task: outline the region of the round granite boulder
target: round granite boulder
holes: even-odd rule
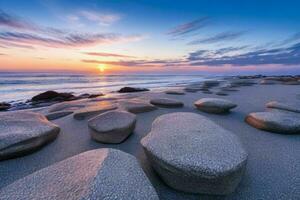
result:
[[[88,125],[91,136],[93,139],[99,142],[106,143],[120,143],[126,139],[133,131],[135,127],[136,121],[136,115],[125,111],[111,111],[104,113],[97,116],[88,121]]]
[[[237,106],[237,105],[232,102],[228,100],[217,98],[202,98],[195,102],[194,104],[197,108],[198,109],[204,112],[211,113],[219,114],[222,113],[226,113]]]
[[[245,121],[250,125],[258,129],[264,130],[266,131],[284,134],[299,134],[300,132],[300,117],[299,117],[294,114],[289,114],[281,112],[258,112],[254,113],[250,113],[246,118]]]
[[[147,102],[140,101],[136,100],[129,100],[127,101],[123,101],[119,103],[120,107],[121,108],[129,112],[134,113],[140,113],[149,112],[154,110],[158,108]]]
[[[31,112],[8,112],[0,114],[0,160],[2,160],[16,157],[21,156],[36,150],[55,139],[59,133],[60,128],[46,119],[46,117],[40,114]]]
[[[268,102],[266,105],[267,108],[277,109],[287,111],[298,113],[300,113],[300,108],[298,108],[294,106],[282,103],[275,101],[270,101],[272,102]]]
[[[180,101],[174,99],[164,98],[158,98],[156,99],[151,99],[150,102],[151,104],[162,107],[169,107],[173,108],[178,107],[183,107],[184,104]]]
[[[238,185],[244,173],[247,159],[247,154],[238,138],[230,132],[224,129],[210,120],[198,114],[185,112],[178,112],[176,113],[166,114],[159,117],[153,122],[151,132],[140,141],[148,159],[155,170],[168,185],[173,188],[181,191],[193,193],[201,193],[217,195],[223,195],[233,192]]]
[[[118,150],[112,149],[98,149],[85,152],[59,162],[31,174],[3,188],[0,192],[1,199],[12,200],[34,199],[49,200],[56,199],[67,200],[98,199],[112,200],[121,199],[142,200],[140,199],[151,200],[159,200],[155,190],[141,168],[138,162],[134,156]]]
[[[108,101],[102,101],[94,105],[89,106],[76,110],[73,115],[74,119],[81,120],[83,120],[88,117],[99,114],[103,113],[108,111],[117,109],[117,107],[115,104]]]

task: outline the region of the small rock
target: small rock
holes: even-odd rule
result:
[[[247,158],[247,154],[238,138],[232,133],[224,129],[208,119],[198,114],[183,112],[165,114],[155,119],[152,125],[151,132],[140,141],[143,147],[146,155],[153,168],[157,172],[167,185],[177,190],[193,193],[201,193],[217,195],[225,195],[233,192],[241,180],[246,167]]]
[[[272,102],[268,102],[266,105],[267,108],[272,108],[276,109],[289,111],[291,112],[300,113],[300,109],[295,107],[291,105],[286,104],[275,101],[270,101]]]
[[[78,200],[83,199],[98,200],[143,200],[159,200],[155,190],[146,176],[135,157],[127,153],[114,149],[98,149],[85,152],[69,158],[42,169],[14,182],[3,188],[0,192],[1,199],[10,200],[38,199],[49,200],[55,199],[60,200]]]
[[[183,107],[184,104],[180,101],[173,99],[163,98],[159,98],[157,99],[151,99],[150,102],[151,104],[162,107],[168,107],[168,108],[172,107],[176,108],[174,107]]]
[[[123,111],[110,111],[105,113],[104,113],[97,116],[88,121],[88,125],[91,136],[93,139],[99,142],[108,143],[120,143],[126,139],[133,131],[135,127],[136,122],[136,118],[135,114]]]
[[[228,96],[228,93],[221,91],[219,91],[215,93],[216,95],[221,96]]]
[[[258,112],[254,113],[250,113],[246,118],[245,121],[250,125],[258,129],[259,129],[271,132],[285,134],[299,134],[300,132],[300,117],[297,116],[293,114],[288,114],[281,112]]]
[[[185,95],[185,93],[181,91],[171,90],[169,90],[164,92],[167,94],[174,95]]]
[[[193,93],[197,92],[201,90],[200,88],[191,87],[187,87],[183,89],[187,92]]]
[[[123,101],[119,103],[120,107],[121,108],[129,112],[137,114],[137,113],[141,113],[148,112],[158,109],[156,107],[149,103],[135,100],[131,100],[127,101]]]
[[[75,111],[73,115],[74,119],[80,120],[84,120],[86,118],[94,115],[103,113],[108,111],[117,109],[117,106],[115,104],[105,101],[101,101],[103,102],[100,102],[96,105],[89,106]]]
[[[122,88],[117,92],[121,93],[125,93],[140,92],[149,91],[149,89],[145,88],[140,88],[128,87],[124,87]]]
[[[9,109],[10,107],[11,109],[11,104],[5,102],[1,102],[0,105],[0,111],[5,111]]]
[[[197,108],[198,109],[204,112],[211,113],[219,114],[220,113],[226,113],[237,106],[237,105],[232,102],[228,100],[217,98],[202,98],[194,103],[194,104]]]
[[[24,155],[34,151],[40,148],[46,144],[54,140],[57,136],[59,134],[60,128],[46,119],[46,117],[40,114],[32,112],[17,111],[15,112],[7,112],[0,114],[0,160],[8,159]]]
[[[53,112],[46,115],[46,118],[49,120],[53,120],[58,119],[64,117],[73,113],[73,111],[56,111],[58,112]]]

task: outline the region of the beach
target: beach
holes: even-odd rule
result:
[[[245,122],[245,117],[251,112],[262,112],[267,110],[265,104],[271,101],[276,101],[300,106],[299,85],[273,84],[259,84],[261,78],[252,79],[256,84],[249,86],[239,85],[235,91],[227,91],[217,96],[215,90],[219,90],[217,86],[212,89],[212,94],[203,91],[189,92],[185,91],[183,86],[177,85],[170,88],[177,91],[184,91],[184,95],[165,94],[169,88],[161,88],[144,92],[120,94],[112,97],[107,95],[91,99],[81,99],[76,101],[91,106],[99,105],[104,102],[117,104],[122,101],[131,99],[148,102],[152,99],[161,98],[175,99],[183,103],[183,107],[168,108],[160,107],[152,111],[136,114],[137,121],[133,133],[120,144],[104,144],[91,139],[87,124],[89,120],[98,114],[93,114],[81,120],[75,120],[72,114],[50,121],[60,127],[60,132],[56,139],[39,150],[22,157],[0,161],[0,188],[4,188],[15,181],[60,161],[89,150],[103,148],[112,148],[120,150],[135,156],[155,189],[160,199],[176,199],[180,200],[195,199],[298,199],[300,195],[299,185],[300,181],[300,164],[299,160],[300,144],[300,134],[278,134],[257,129]],[[170,188],[153,169],[140,143],[141,139],[151,131],[152,122],[158,117],[162,115],[176,112],[187,112],[194,113],[204,116],[218,125],[231,132],[238,137],[248,154],[245,172],[240,183],[233,193],[226,195],[211,195],[186,193]],[[200,111],[193,105],[198,99],[210,97],[225,99],[233,102],[238,106],[226,114],[213,114]],[[33,109],[31,111],[47,115],[52,106]]]

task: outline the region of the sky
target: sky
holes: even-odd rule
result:
[[[287,0],[283,1],[275,0],[187,0],[80,0],[0,0],[0,71],[36,72],[83,72],[117,74],[128,73],[190,74],[300,74],[300,0]]]

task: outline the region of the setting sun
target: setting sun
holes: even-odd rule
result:
[[[100,72],[104,72],[106,67],[106,65],[104,64],[100,64],[99,63],[98,68]]]

